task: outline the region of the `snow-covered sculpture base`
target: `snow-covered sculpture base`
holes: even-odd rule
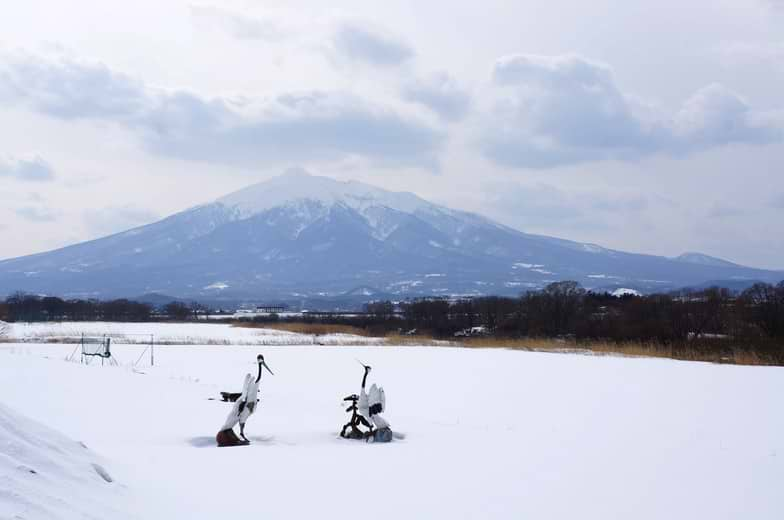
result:
[[[393,438],[393,433],[389,424],[380,414],[375,414],[371,416],[371,420],[375,428],[372,432],[372,436],[367,440],[374,442],[391,442]]]
[[[372,436],[368,438],[368,442],[391,442],[394,436],[392,430],[388,428],[378,429],[373,431]]]
[[[247,445],[250,443],[248,441],[244,441],[239,438],[232,429],[224,429],[219,432],[216,436],[216,440],[218,447],[241,446]]]

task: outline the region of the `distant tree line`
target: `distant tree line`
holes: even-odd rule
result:
[[[507,337],[557,337],[568,336],[580,339],[597,339],[651,341],[665,343],[709,336],[729,336],[740,338],[784,339],[784,282],[774,285],[758,283],[736,296],[726,289],[712,288],[643,296],[627,295],[621,297],[584,290],[576,281],[554,282],[540,291],[526,293],[518,298],[484,297],[453,301],[445,299],[425,299],[402,304],[402,318],[407,326],[431,332],[437,336],[448,336],[459,330],[482,325],[497,335]]]
[[[369,303],[364,312],[351,315],[323,315],[296,317],[294,321],[338,323],[361,327],[373,334],[382,335],[392,332],[408,332],[441,338],[452,338],[456,333],[477,327],[498,338],[564,338],[576,341],[647,342],[679,348],[745,349],[784,363],[784,280],[776,285],[757,283],[739,294],[717,287],[700,290],[686,290],[665,294],[614,296],[610,294],[587,291],[576,282],[564,281],[551,284],[539,291],[528,292],[518,297],[484,297],[460,299],[426,298],[396,304],[388,301]],[[148,304],[122,299],[108,301],[72,300],[17,293],[0,302],[0,321],[96,320],[117,321],[183,320],[194,319],[210,310],[196,303],[171,302],[157,310]],[[259,322],[279,321],[275,314],[246,319]]]
[[[707,348],[731,344],[733,348],[746,348],[784,361],[784,280],[777,285],[757,283],[736,296],[727,289],[715,287],[702,290],[687,290],[666,294],[616,296],[584,290],[577,282],[565,281],[550,284],[541,291],[529,292],[517,298],[486,297],[452,301],[444,299],[423,299],[402,305],[402,319],[406,328],[440,337],[448,337],[459,331],[480,326],[494,336],[508,338],[537,337],[562,337],[577,341],[596,340],[615,342],[652,342],[673,347],[703,345]],[[380,312],[375,318],[381,319],[386,312]]]
[[[400,330],[440,338],[453,337],[456,332],[481,327],[493,336],[507,338],[542,337],[623,342],[654,342],[665,345],[725,338],[736,344],[763,344],[784,351],[784,280],[777,285],[758,283],[739,294],[717,287],[700,290],[686,290],[665,294],[614,296],[608,293],[587,291],[574,281],[563,281],[550,284],[540,291],[527,292],[516,298],[491,296],[461,299],[425,298],[398,304],[388,301],[374,302],[366,305],[364,314],[352,316],[338,315],[306,316],[295,320],[308,322],[321,321],[358,326],[380,333]],[[278,316],[255,317],[254,321],[278,321]]]
[[[166,319],[183,321],[208,311],[206,307],[197,303],[170,302],[158,309],[149,304],[125,299],[119,299],[103,301],[92,299],[64,299],[52,296],[41,296],[19,292],[0,301],[0,321],[105,321],[138,322]]]

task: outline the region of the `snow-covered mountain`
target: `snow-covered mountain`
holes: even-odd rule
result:
[[[675,260],[694,264],[710,266],[731,267],[742,267],[737,264],[718,258],[699,253],[689,252],[678,256]]]
[[[395,193],[357,182],[343,182],[293,171],[151,224],[111,236],[48,252],[0,262],[0,295],[18,290],[70,296],[112,297],[156,293],[199,299],[282,299],[325,298],[349,295],[359,298],[454,294],[516,294],[558,280],[573,279],[590,288],[629,288],[641,291],[662,290],[714,280],[780,280],[784,273],[748,268],[693,252],[674,259],[620,252],[594,245],[523,233],[480,216],[432,204],[410,193]]]

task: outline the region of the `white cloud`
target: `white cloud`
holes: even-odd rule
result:
[[[155,89],[101,64],[63,60],[52,62],[26,56],[21,59],[7,60],[0,75],[0,90],[7,99],[24,102],[32,109],[59,119],[83,119],[105,121],[122,125],[137,134],[148,149],[163,156],[192,160],[254,166],[290,162],[293,156],[300,160],[340,160],[353,156],[363,157],[380,165],[410,166],[437,169],[437,156],[443,137],[439,130],[390,108],[348,93],[336,92],[314,92],[290,93],[257,100],[245,99],[241,105],[224,98],[207,98],[187,91]]]
[[[746,101],[737,94],[718,84],[713,84],[701,89],[685,102],[682,108],[674,117],[674,133],[678,143],[687,148],[712,146],[733,143],[751,143],[762,144],[779,140],[782,136],[782,128],[774,124],[772,120],[764,114],[755,113]]]
[[[782,139],[781,127],[776,119],[765,113],[756,112],[738,95],[718,84],[709,85],[695,93],[674,116],[653,112],[619,89],[610,68],[575,55],[555,56],[516,55],[497,60],[492,77],[500,92],[486,121],[482,143],[486,155],[502,165],[526,168],[543,168],[595,160],[636,160],[655,153],[680,154],[731,143],[762,144]]]

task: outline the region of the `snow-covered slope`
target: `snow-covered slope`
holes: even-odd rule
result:
[[[0,518],[33,520],[68,519],[93,519],[97,520],[133,518],[128,509],[129,501],[125,492],[106,469],[103,461],[83,444],[70,439],[60,433],[16,412],[0,402]],[[46,391],[57,391],[53,387]]]
[[[522,233],[476,215],[438,206],[409,193],[391,192],[357,182],[343,182],[293,171],[151,224],[101,239],[31,256],[0,261],[0,296],[17,290],[85,297],[133,296],[152,293],[199,299],[271,299],[295,301],[310,297],[336,297],[366,286],[375,296],[390,297],[454,294],[514,294],[559,280],[573,279],[590,288],[629,288],[644,292],[699,284],[708,280],[780,280],[784,273],[752,269],[694,254],[675,259],[626,253],[590,244]]]

